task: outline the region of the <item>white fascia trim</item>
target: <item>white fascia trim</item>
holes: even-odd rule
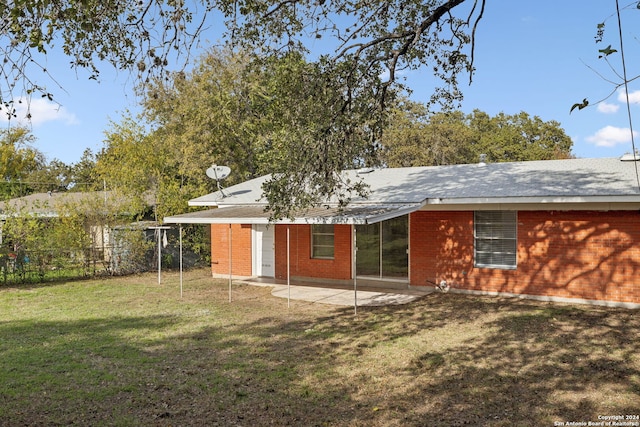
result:
[[[412,205],[397,209],[397,210],[369,218],[366,223],[371,224],[381,222],[387,220],[396,218],[419,210],[424,206],[426,202],[422,201],[423,202],[412,204]]]
[[[598,203],[640,203],[640,195],[616,195],[611,196],[558,196],[536,197],[500,197],[492,198],[488,197],[472,198],[431,198],[427,200],[427,205],[446,205],[469,204],[575,204]]]
[[[292,220],[286,218],[276,221],[275,224],[349,224],[354,225],[375,223],[398,217],[419,210],[425,203],[415,203],[405,206],[392,206],[396,209],[377,214],[373,213],[350,214],[347,209],[344,215],[328,216],[317,216],[297,217]],[[196,214],[192,217],[187,214],[184,215],[164,217],[164,223],[199,224],[270,224],[268,216],[252,217],[235,217],[231,216],[225,217],[201,217]],[[217,211],[223,215],[225,207],[220,206]]]
[[[269,224],[268,218],[205,218],[191,217],[193,218],[185,217],[173,217],[169,216],[164,218],[163,222],[171,224]]]
[[[221,218],[200,218],[178,217],[164,217],[164,223],[177,224],[257,224],[261,225],[276,224],[287,224],[291,225],[298,224],[365,224],[366,220],[361,220],[352,218],[338,219],[334,217],[328,217],[323,219],[309,218],[296,218],[292,220],[287,219],[271,222],[265,217],[251,217],[235,218],[231,217]]]
[[[595,203],[558,203],[554,204],[518,203],[504,203],[500,204],[496,203],[478,204],[452,204],[448,205],[442,204],[433,204],[424,206],[420,211],[479,211],[483,210],[524,211],[634,211],[640,211],[640,202],[632,203]]]
[[[213,207],[218,206],[218,203],[216,202],[202,201],[190,201],[192,200],[188,201],[188,206],[208,207]]]
[[[275,224],[290,224],[288,225],[305,224],[365,224],[369,223],[367,218],[359,218],[347,217],[343,218],[337,217],[315,218],[296,218],[292,220],[287,219],[271,222],[266,217],[254,218],[245,217],[243,218],[235,218],[231,217],[223,218],[200,218],[178,217],[165,217],[163,222],[171,224],[258,224],[262,225]],[[383,220],[376,218],[379,221]]]
[[[190,200],[188,202],[188,206],[207,207],[217,207],[221,208],[225,207],[244,206],[267,206],[267,203],[257,202],[247,202],[229,203],[225,203],[222,201],[198,201]]]

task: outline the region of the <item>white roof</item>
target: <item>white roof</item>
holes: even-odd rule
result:
[[[354,197],[348,207],[338,207],[334,202],[294,214],[292,219],[280,219],[277,223],[333,223],[356,224],[374,223],[420,210],[541,209],[541,204],[546,204],[545,209],[640,209],[639,162],[608,158],[595,159],[573,159],[506,163],[400,168],[389,168],[343,172],[346,178],[353,182],[360,180],[369,187],[369,195],[366,199]],[[189,201],[190,206],[206,206],[219,208],[164,218],[166,223],[223,223],[268,224],[270,215],[265,210],[267,203],[263,197],[262,184],[271,177],[267,175]]]
[[[636,167],[640,167],[640,162],[625,161],[615,158],[599,158],[595,159],[575,159],[485,164],[472,164],[445,166],[375,169],[368,173],[359,173],[353,170],[344,172],[351,181],[361,180],[369,186],[370,193],[367,199],[352,198],[352,203],[386,204],[421,203],[425,202],[429,204],[526,203],[640,202],[640,192]],[[267,175],[226,188],[223,195],[219,191],[193,199],[188,203],[193,206],[265,205],[261,185],[271,176]]]
[[[64,192],[36,193],[29,195],[0,202],[0,220],[9,216],[31,215],[39,217],[58,217],[61,211],[66,207],[77,205],[88,207],[94,206],[96,208],[103,206],[107,203],[111,206],[123,205],[123,210],[126,205],[126,199],[121,195],[112,191],[102,191],[80,192],[66,191]]]

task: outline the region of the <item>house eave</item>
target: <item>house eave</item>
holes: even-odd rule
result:
[[[34,218],[59,218],[60,216],[58,213],[48,212],[43,213],[38,212],[34,213],[30,213],[26,215],[27,217]],[[0,214],[0,220],[5,221],[11,218],[19,218],[26,217],[24,215],[17,213],[12,213],[10,214]]]
[[[189,200],[188,202],[188,206],[195,207],[217,207],[219,203],[210,201],[205,201]]]
[[[640,195],[615,195],[613,196],[568,196],[526,197],[513,197],[491,198],[487,197],[477,198],[436,198],[428,199],[421,210],[608,210],[640,210]]]
[[[425,203],[409,203],[405,204],[356,204],[345,207],[331,206],[317,207],[295,215],[291,218],[273,220],[264,205],[242,205],[222,207],[173,216],[165,217],[163,222],[175,224],[283,224],[370,224],[380,222],[419,210]]]

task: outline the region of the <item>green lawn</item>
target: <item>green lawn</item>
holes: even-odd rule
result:
[[[287,300],[271,297],[269,288],[234,285],[232,303],[228,302],[228,281],[214,281],[204,269],[185,274],[184,297],[180,299],[177,274],[164,274],[165,283],[159,286],[155,275],[0,288],[0,426],[78,425],[161,426],[291,425],[296,426],[422,426],[481,425],[492,426],[553,426],[555,422],[598,421],[598,416],[640,414],[640,320],[636,311],[434,293],[408,305],[359,309],[355,318],[353,309],[294,301],[287,310]]]

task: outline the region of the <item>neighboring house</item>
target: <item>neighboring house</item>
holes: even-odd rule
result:
[[[121,195],[110,191],[93,191],[91,192],[59,192],[37,193],[0,202],[0,245],[2,242],[2,230],[4,222],[11,217],[32,217],[47,220],[57,218],[72,210],[79,212],[87,216],[86,227],[85,231],[91,240],[91,249],[97,251],[103,260],[111,259],[111,238],[112,228],[104,222],[108,218],[113,222],[114,215],[120,215],[127,216],[128,205]]]
[[[10,217],[30,216],[43,219],[59,217],[62,211],[67,207],[75,205],[78,206],[85,206],[99,204],[100,201],[113,196],[108,193],[102,192],[49,192],[47,193],[36,193],[29,195],[0,202],[0,231],[2,229],[1,224]],[[90,230],[86,230],[93,235],[94,246],[103,246],[108,238],[107,231],[100,226],[95,226]],[[2,243],[2,238],[0,233],[0,243]]]
[[[36,193],[4,201],[0,201],[0,217],[12,216],[21,213],[29,214],[40,217],[57,217],[62,207],[74,204],[81,204],[112,197],[111,192],[94,191],[96,192],[58,192]]]
[[[165,222],[211,224],[212,270],[215,275],[262,276],[284,279],[314,281],[321,283],[353,283],[354,277],[371,285],[410,287],[440,286],[454,291],[495,295],[517,295],[547,300],[581,302],[640,307],[640,164],[633,155],[618,159],[582,159],[363,170],[343,172],[351,181],[362,179],[370,188],[368,199],[355,198],[344,210],[330,204],[309,210],[292,219],[269,224],[261,187],[269,175],[191,200],[190,205],[217,208],[165,218]]]

